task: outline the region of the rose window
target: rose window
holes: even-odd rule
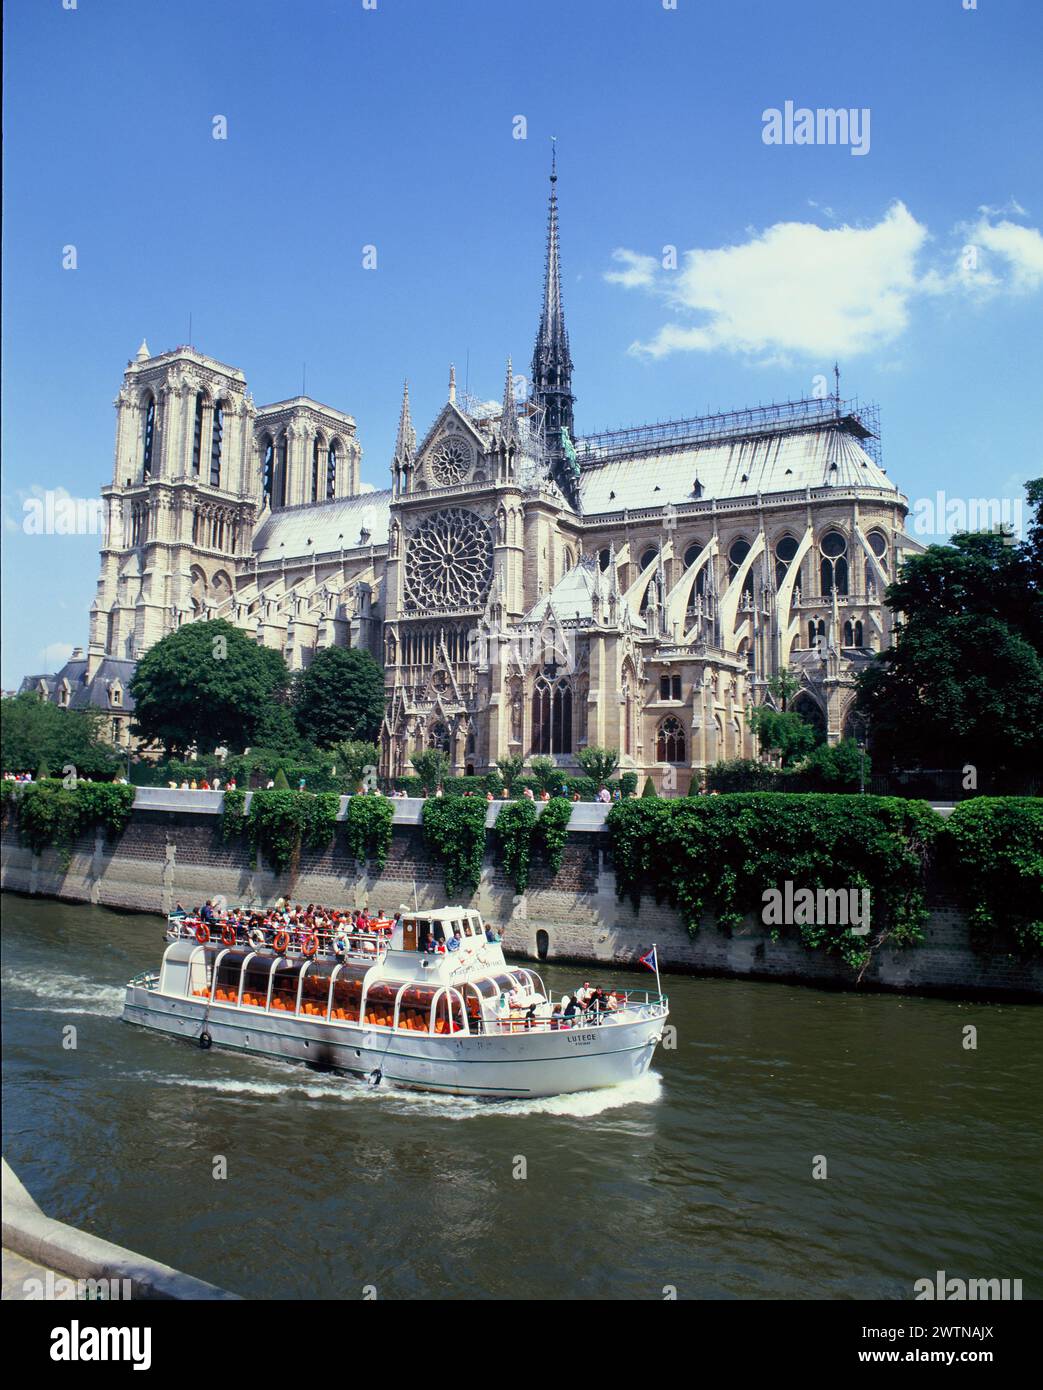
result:
[[[457,439],[446,439],[439,444],[430,455],[430,469],[433,480],[439,486],[450,486],[464,482],[470,470],[471,458],[470,451],[464,441]]]
[[[475,513],[452,507],[423,518],[409,539],[405,563],[405,583],[407,594],[417,607],[438,611],[481,607],[490,585],[492,569],[492,542],[488,527]]]

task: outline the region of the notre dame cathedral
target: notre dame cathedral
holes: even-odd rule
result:
[[[143,343],[118,392],[113,484],[103,489],[106,528],[88,643],[55,675],[32,677],[23,684],[62,704],[103,710],[117,742],[127,743],[132,704],[127,687],[136,659],[178,624],[225,617],[300,668],[327,645],[368,648],[386,670],[386,711],[380,738],[384,774],[406,774],[418,749],[442,746],[457,773],[485,772],[506,755],[548,755],[568,769],[586,745],[618,748],[622,767],[683,794],[697,769],[720,759],[754,755],[747,709],[766,698],[770,675],[788,667],[802,682],[794,704],[834,742],[848,731],[854,674],[891,639],[883,592],[901,558],[907,502],[880,467],[873,414],[831,396],[584,437],[574,426],[573,366],[562,299],[556,172],[552,167],[542,305],[529,382],[515,378],[509,361],[499,405],[458,395],[452,370],[445,406],[419,439],[404,392],[388,490],[363,490],[355,418],[303,395],[257,407],[242,373],[185,346],[153,357]]]

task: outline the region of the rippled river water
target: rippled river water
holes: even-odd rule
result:
[[[1043,1293],[1043,1198],[1037,1117],[1043,1086],[1043,1010],[1034,1007],[825,992],[773,984],[677,977],[666,980],[679,1041],[645,1080],[614,1092],[499,1104],[370,1089],[358,1081],[183,1044],[120,1023],[123,986],[131,974],[158,964],[163,944],[161,919],[5,895],[3,902],[4,1153],[46,1212],[247,1296],[358,1298],[372,1285],[380,1298],[661,1298],[667,1285],[681,1298],[910,1298],[914,1280],[941,1269],[963,1277],[1021,1277],[1026,1299]],[[593,972],[553,966],[542,973],[558,991]],[[649,976],[599,971],[599,979],[648,986]],[[215,1155],[227,1158],[228,1180],[212,1177]],[[76,1049],[61,1045],[64,1024],[77,1027]],[[967,1024],[978,1029],[977,1050],[962,1046]],[[825,1180],[811,1176],[817,1154],[828,1164]]]

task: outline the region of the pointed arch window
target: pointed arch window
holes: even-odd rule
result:
[[[658,725],[656,740],[656,762],[680,764],[687,761],[687,747],[686,732],[680,721],[673,717],[668,717]]]
[[[536,679],[532,700],[532,754],[567,754],[572,752],[573,732],[573,700],[571,687],[565,679],[553,682],[545,674]]]
[[[832,531],[823,536],[820,546],[822,555],[821,566],[821,591],[823,597],[828,597],[835,592],[840,595],[848,595],[848,577],[847,540],[840,532]]]
[[[319,499],[320,441],[320,437],[316,435],[313,442],[311,488],[311,501],[316,503]]]
[[[262,471],[261,481],[262,487],[262,504],[272,505],[274,478],[274,446],[271,436],[265,436],[263,444]]]
[[[743,539],[738,539],[732,543],[728,553],[728,569],[730,581],[735,579],[739,570],[749,554],[751,547],[750,543]],[[743,594],[753,598],[754,592],[753,568],[747,572],[743,585]]]
[[[223,429],[225,401],[217,401],[214,405],[213,411],[209,482],[211,487],[219,488],[221,484],[221,474],[223,439]]]
[[[154,454],[156,415],[156,403],[154,397],[149,396],[146,408],[143,443],[143,479],[147,480],[151,476]]]
[[[330,444],[327,454],[326,469],[326,500],[333,500],[336,495],[338,458],[336,442]]]
[[[791,536],[783,536],[775,544],[776,568],[776,585],[780,587],[795,556],[799,547],[796,539]]]
[[[197,392],[195,399],[195,408],[193,434],[192,457],[191,461],[193,474],[198,475],[200,471],[205,401],[204,392]]]
[[[276,480],[274,492],[276,506],[283,509],[286,505],[287,488],[288,439],[285,434],[280,437],[277,451]]]

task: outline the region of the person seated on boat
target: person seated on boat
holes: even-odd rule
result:
[[[594,992],[589,983],[585,982],[575,993],[575,999],[579,1006],[583,1009],[587,1008]]]
[[[579,1011],[577,1000],[575,996],[570,995],[563,998],[561,1010],[561,1018],[567,1025],[571,1024],[572,1020],[576,1017]]]
[[[498,943],[500,939],[494,927],[490,924],[486,924],[485,929],[485,935],[487,942],[494,944]]]
[[[211,900],[207,900],[203,907],[200,909],[199,916],[202,921],[208,925],[212,925],[216,922],[217,916],[212,904]]]
[[[452,934],[448,935],[446,942],[446,947],[449,952],[456,951],[461,947],[462,939],[459,928],[455,928]]]

